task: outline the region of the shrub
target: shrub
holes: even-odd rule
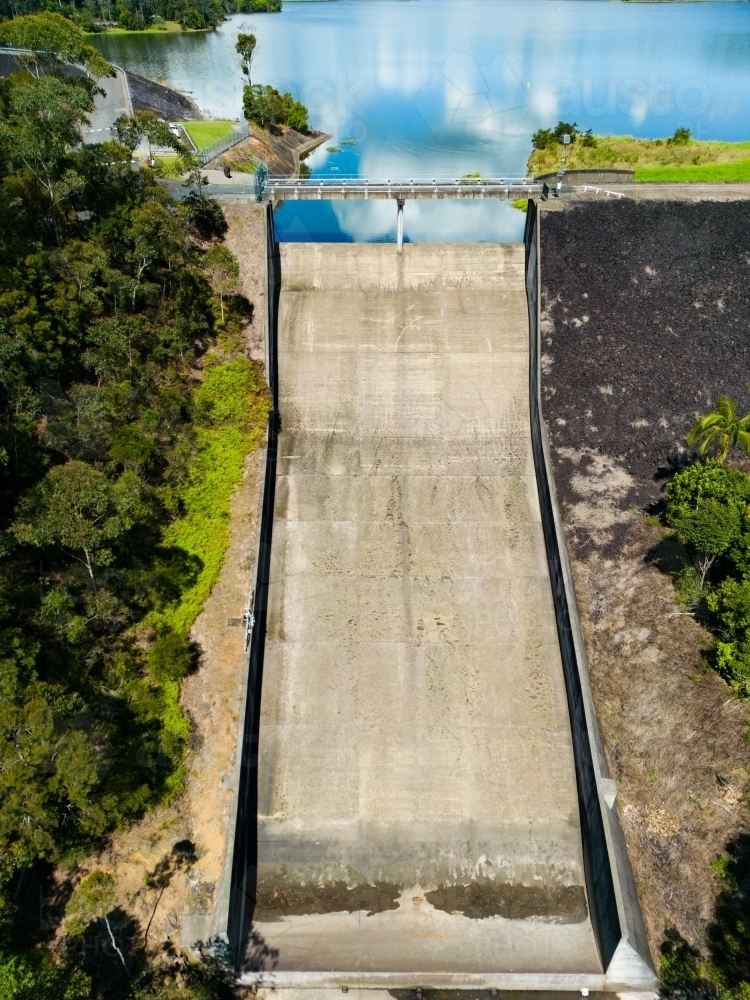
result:
[[[691,139],[691,132],[689,128],[683,127],[676,129],[674,134],[671,138],[667,139],[667,145],[688,145]]]
[[[722,466],[713,460],[688,467],[675,475],[667,487],[665,521],[674,528],[679,541],[684,545],[691,557],[699,574],[701,589],[705,585],[707,576],[717,559],[733,547],[742,543],[747,509],[750,502],[750,479],[742,473]]]
[[[190,670],[193,660],[193,653],[187,640],[182,636],[169,630],[153,643],[148,653],[148,666],[149,674],[155,683],[162,684],[166,681],[178,681],[184,678]]]
[[[0,1000],[83,1000],[88,1000],[91,996],[91,980],[84,972],[57,963],[45,952],[38,950],[31,950],[27,952],[10,956],[0,956]]]
[[[228,226],[220,205],[217,201],[202,196],[199,192],[193,191],[188,194],[183,201],[190,223],[201,238],[207,240],[219,238],[226,233]]]
[[[559,121],[555,128],[553,133],[559,145],[563,143],[563,139],[566,134],[570,136],[571,143],[575,141],[579,131],[576,123],[568,123],[561,121]]]
[[[539,129],[532,134],[532,145],[535,150],[546,150],[555,145],[557,141],[551,129]]]
[[[205,21],[202,13],[198,10],[194,8],[188,8],[184,14],[184,26],[190,29],[200,30],[205,28]]]
[[[584,133],[581,139],[581,143],[583,147],[590,148],[598,148],[598,140],[593,134],[592,130],[590,129],[585,133]]]
[[[565,134],[570,136],[571,143],[576,142],[576,137],[580,134],[576,123],[567,123],[560,120],[554,129],[540,129],[533,133],[532,138],[532,144],[534,149],[541,150],[546,150],[559,145],[563,144]],[[593,144],[596,145],[595,138]]]

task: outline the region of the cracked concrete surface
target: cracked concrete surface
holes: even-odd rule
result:
[[[406,245],[400,258],[391,245],[283,245],[279,332],[280,442],[259,748],[258,893],[254,930],[275,955],[275,970],[600,973],[601,968],[586,904],[571,734],[532,462],[528,406],[528,331],[521,245],[438,246]]]

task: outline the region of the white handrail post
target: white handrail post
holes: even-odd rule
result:
[[[403,246],[403,218],[404,198],[397,198],[397,251],[399,255],[402,254]]]

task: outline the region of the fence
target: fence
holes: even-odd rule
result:
[[[200,149],[197,147],[184,126],[182,127],[195,154],[201,161],[205,165],[213,159],[250,136],[250,128],[248,122],[242,122],[233,128],[233,133],[213,142],[207,146]]]

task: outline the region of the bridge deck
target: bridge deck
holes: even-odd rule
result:
[[[535,183],[532,178],[489,179],[477,181],[463,180],[368,180],[359,178],[341,179],[324,178],[310,179],[281,178],[269,177],[265,182],[262,193],[263,200],[274,202],[287,199],[317,200],[422,199],[519,199],[542,196],[542,182]]]
[[[276,951],[276,971],[420,973],[471,973],[601,973],[584,890],[578,806],[568,714],[532,464],[528,402],[528,340],[521,245],[406,246],[402,258],[386,246],[283,244],[279,336],[280,407],[282,416],[260,733],[257,902],[252,951]]]

